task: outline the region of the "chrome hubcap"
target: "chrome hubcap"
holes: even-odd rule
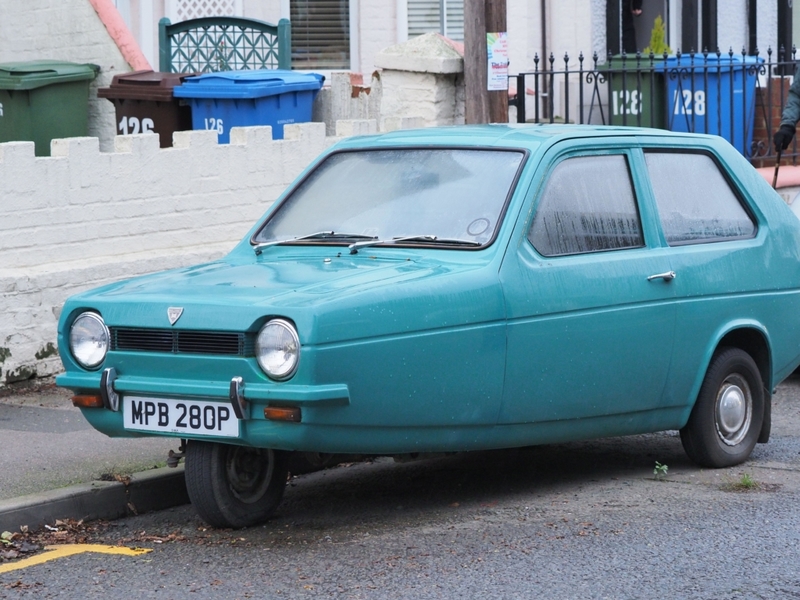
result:
[[[718,434],[725,444],[733,446],[741,442],[748,433],[752,416],[752,396],[746,380],[739,375],[733,374],[724,381],[717,395],[716,410],[716,422]]]

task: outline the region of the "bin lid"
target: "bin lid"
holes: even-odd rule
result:
[[[173,88],[180,85],[184,79],[197,75],[197,73],[186,73],[156,72],[152,70],[142,70],[115,75],[109,87],[98,88],[97,92],[99,98],[107,98],[111,100],[121,99],[161,101],[169,101],[173,99]]]
[[[701,68],[705,65],[715,68],[728,66],[749,65],[756,65],[764,62],[764,59],[760,57],[736,55],[722,54],[718,56],[714,54],[705,55],[701,53],[688,54],[683,54],[679,57],[674,55],[667,56],[667,65],[674,66]]]
[[[263,70],[234,71],[209,73],[194,77],[187,78],[180,87],[174,88],[173,92],[175,97],[200,98],[239,99],[255,98],[297,91],[320,90],[325,79],[323,75],[315,73],[302,73],[286,70]]]
[[[705,66],[709,69],[728,68],[741,69],[741,65],[746,65],[750,68],[755,65],[765,62],[763,58],[754,56],[730,55],[726,54],[718,56],[716,54],[688,53],[688,54],[661,56],[654,56],[651,69],[655,72],[662,72],[666,69],[690,67],[696,70],[702,70]],[[610,70],[650,72],[651,68],[651,61],[649,56],[625,55],[627,56],[616,55],[608,59],[604,66]]]
[[[100,66],[92,64],[82,64],[53,60],[41,60],[24,62],[0,63],[0,89],[15,90],[28,90],[54,84],[94,79],[100,71]]]

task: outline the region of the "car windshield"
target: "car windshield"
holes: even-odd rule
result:
[[[492,239],[502,215],[507,198],[524,156],[522,151],[455,149],[393,149],[339,152],[328,157],[285,199],[251,241],[256,244],[285,243],[329,243],[346,244],[373,238],[372,246],[383,242],[409,244],[445,244],[449,247],[473,247],[485,244]],[[327,236],[311,235],[316,232],[330,232]]]

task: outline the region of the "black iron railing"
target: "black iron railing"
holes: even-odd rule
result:
[[[657,56],[629,55],[607,56],[602,64],[596,52],[589,61],[581,52],[575,65],[565,53],[562,67],[557,66],[553,54],[544,62],[536,55],[533,71],[509,76],[510,104],[516,107],[517,121],[539,123],[572,123],[653,127],[678,131],[715,134],[726,138],[746,157],[755,162],[775,156],[771,137],[778,126],[795,69],[796,48],[789,53],[781,49],[776,58],[770,48],[765,57],[721,51]],[[783,155],[798,161],[797,139]]]

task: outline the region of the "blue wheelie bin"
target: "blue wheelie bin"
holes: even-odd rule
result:
[[[173,88],[175,98],[184,98],[192,108],[192,128],[196,130],[217,130],[219,143],[230,143],[230,128],[240,126],[272,125],[274,139],[283,139],[283,129],[285,124],[311,121],[313,100],[324,82],[324,76],[315,73],[307,74],[284,70],[250,70],[209,73],[185,79],[180,86]]]
[[[667,83],[667,128],[673,131],[714,134],[723,137],[733,145],[745,156],[750,156],[753,133],[756,81],[762,60],[755,57],[723,56],[695,54],[668,58],[664,69]]]

